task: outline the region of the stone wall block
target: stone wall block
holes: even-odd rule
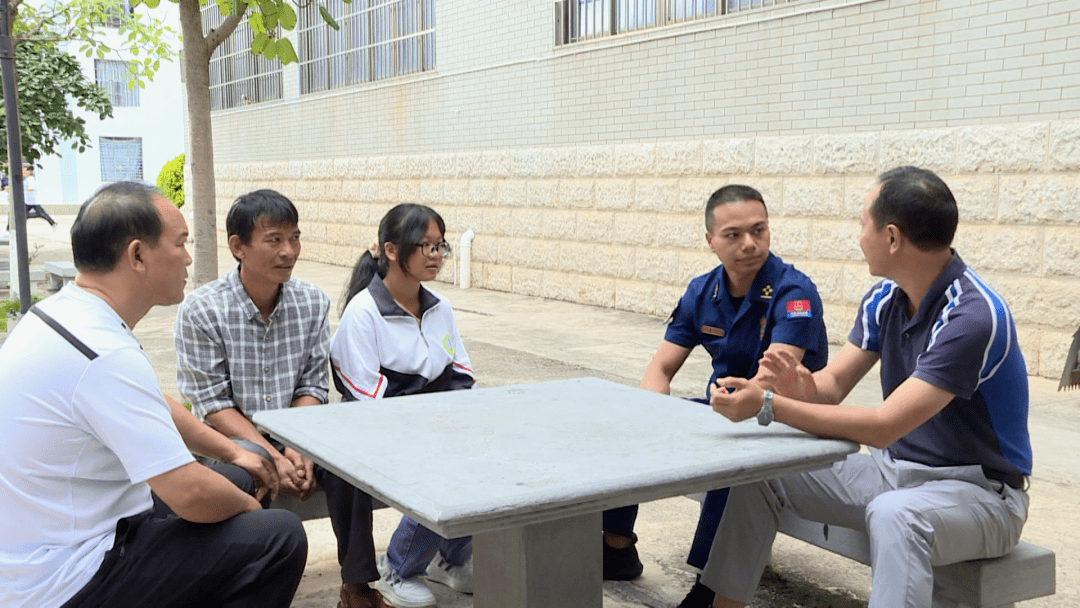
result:
[[[1080,298],[1077,299],[1075,290],[1063,289],[1059,281],[1049,282],[1033,278],[992,276],[988,277],[983,274],[994,288],[1002,295],[1009,304],[1014,316],[1015,321],[1019,324],[1039,325],[1065,331],[1075,331],[1080,314]]]
[[[344,226],[340,224],[326,223],[327,228],[326,237],[327,242],[332,245],[344,245],[349,244],[345,233]]]
[[[794,260],[794,267],[808,276],[814,283],[823,302],[844,302],[843,288],[843,263],[820,262],[805,260]],[[785,258],[785,262],[790,261]]]
[[[939,173],[951,173],[956,172],[959,136],[956,129],[945,128],[941,129],[883,131],[880,138],[879,173],[901,166],[910,165],[921,167]]]
[[[495,199],[497,187],[495,180],[487,180],[473,179],[468,182],[468,189],[467,200],[470,205],[483,206],[489,206],[495,204]]]
[[[1066,358],[1073,339],[1071,332],[1042,331],[1040,336],[1038,354],[1038,368],[1033,371],[1027,351],[1022,351],[1025,355],[1025,361],[1028,361],[1029,373],[1052,378],[1059,378],[1066,365]]]
[[[861,302],[863,297],[880,279],[870,275],[866,264],[856,264],[851,263],[842,265],[842,284],[843,302],[857,307]],[[849,324],[853,322],[853,318],[848,320]]]
[[[472,228],[475,232],[480,230],[483,224],[488,209],[475,207],[460,207],[456,209],[455,219],[453,225],[453,230],[460,233]],[[451,246],[456,248],[457,244],[456,241],[451,241]]]
[[[406,179],[410,177],[409,168],[409,155],[394,155],[386,158],[386,178],[391,179]]]
[[[433,178],[446,179],[452,178],[458,176],[458,168],[454,153],[438,153],[431,156],[431,174]]]
[[[635,181],[628,179],[603,179],[595,182],[595,206],[599,209],[628,209],[634,201],[635,193]]]
[[[515,177],[539,177],[543,175],[542,170],[542,151],[539,149],[521,149],[512,151],[511,168],[511,175]]]
[[[829,134],[819,135],[814,138],[813,153],[815,164],[815,173],[848,175],[861,173],[871,175],[875,174],[878,163],[879,134],[875,133],[858,133],[837,135]]]
[[[331,161],[327,159],[320,159],[318,160],[312,160],[302,161],[302,166],[303,178],[306,180],[320,180],[330,178]]]
[[[477,226],[462,227],[463,229],[472,227],[475,232],[486,234],[504,236],[510,236],[515,234],[517,226],[513,223],[512,212],[511,208],[499,207],[483,207],[482,223]]]
[[[513,208],[511,211],[510,221],[513,227],[508,236],[521,236],[529,238],[538,238],[543,234],[542,222],[537,212],[526,208]]]
[[[1046,165],[1048,132],[1049,127],[1048,123],[1015,123],[966,127],[959,129],[958,170],[962,172],[1000,172],[1009,173],[1041,171]]]
[[[1050,123],[1050,163],[1049,170],[1054,171],[1080,171],[1080,120],[1063,120]]]
[[[562,147],[558,148],[544,148],[541,156],[543,167],[543,175],[549,177],[554,177],[558,178],[575,175],[577,171],[577,150],[573,147]]]
[[[426,205],[434,207],[438,212],[438,207],[444,205],[443,190],[444,181],[436,179],[426,179],[420,181],[420,187],[419,202]]]
[[[836,345],[847,344],[847,338],[853,326],[858,310],[858,305],[849,305],[835,304],[825,306],[824,314],[828,343]]]
[[[716,255],[706,248],[702,238],[701,245],[694,249],[679,252],[680,263],[678,276],[671,279],[669,285],[685,290],[686,285],[694,278],[710,271],[720,264]]]
[[[420,180],[406,179],[400,181],[398,185],[398,198],[401,203],[416,203],[420,201]]]
[[[796,217],[801,218],[821,217],[826,218],[846,218],[845,205],[845,182],[843,178],[792,178],[784,180],[784,214],[786,218]]]
[[[813,142],[811,136],[796,136],[792,137],[758,137],[755,143],[755,168],[757,173],[763,175],[811,175],[813,171]]]
[[[1015,272],[1033,276],[1042,274],[1043,246],[1042,232],[1040,228],[1017,227],[966,226],[962,223],[958,228],[954,241],[954,246],[968,265],[980,272],[985,271]]]
[[[362,169],[361,177],[365,179],[374,179],[378,180],[387,179],[389,174],[387,157],[383,156],[378,156],[374,157],[362,157],[359,159]]]
[[[669,213],[674,211],[678,208],[679,188],[679,181],[672,179],[636,179],[636,191],[633,206],[635,210]]]
[[[356,157],[341,157],[332,159],[332,168],[333,178],[343,180],[358,179],[363,176],[358,175],[355,169],[358,163]]]
[[[645,249],[632,246],[624,246],[589,243],[581,243],[588,248],[584,253],[585,257],[579,260],[577,264],[580,273],[593,275],[620,278],[632,278],[637,271],[637,266],[643,258]]]
[[[600,243],[611,242],[614,231],[613,226],[616,213],[608,211],[583,211],[577,211],[575,240],[588,243]],[[619,214],[620,220],[620,229],[625,222],[622,220],[623,214]]]
[[[1016,341],[1023,355],[1028,374],[1036,376],[1041,375],[1056,377],[1062,369],[1051,371],[1044,366],[1041,354],[1041,348],[1042,336],[1046,333],[1034,327],[1017,326]],[[1062,359],[1067,350],[1061,353]]]
[[[379,190],[379,182],[371,181],[362,181],[358,183],[357,198],[361,203],[372,203],[378,200]]]
[[[811,222],[807,220],[801,220],[789,218],[785,218],[770,223],[771,244],[770,249],[775,253],[788,261],[800,258],[810,258],[812,250],[810,244],[811,230]]]
[[[498,251],[497,256],[499,263],[506,264],[516,267],[533,267],[530,251],[534,248],[543,246],[543,241],[537,238],[530,237],[526,238],[520,236],[516,237],[498,237]]]
[[[633,175],[655,175],[655,144],[619,144],[614,146],[615,173],[622,176]]]
[[[473,263],[478,262],[499,262],[498,254],[499,252],[499,243],[497,239],[486,234],[477,234],[471,242]],[[454,244],[456,253],[459,248],[456,241]]]
[[[1068,227],[1064,228],[1053,228],[1047,229],[1044,236],[1045,242],[1043,249],[1043,266],[1047,276],[1058,276],[1074,278],[1080,278],[1080,227]],[[1080,294],[1080,285],[1075,286],[1076,293]]]
[[[495,205],[501,207],[523,207],[527,205],[528,197],[528,181],[517,179],[505,179],[495,182]]]
[[[656,234],[654,244],[660,247],[669,248],[681,248],[694,243],[701,237],[702,229],[702,223],[698,218],[685,215],[659,215],[654,217],[653,228]]]
[[[303,170],[303,161],[289,161],[288,166],[287,179],[292,180],[300,180],[306,177]]]
[[[559,270],[561,259],[561,245],[558,241],[550,240],[545,240],[535,243],[534,247],[529,248],[526,253],[529,258],[529,267],[540,268],[547,270]]]
[[[567,277],[575,295],[575,300],[586,304],[610,308],[614,306],[616,287],[615,279],[577,275],[568,275]]]
[[[475,178],[483,176],[483,157],[482,152],[476,151],[463,151],[455,154],[456,168],[456,176],[460,178]]]
[[[508,292],[512,291],[513,279],[513,268],[507,265],[501,264],[490,264],[484,264],[482,276],[484,280],[483,288],[497,291]]]
[[[638,280],[654,283],[667,283],[679,278],[680,256],[667,254],[664,250],[643,250],[643,255],[636,257],[635,262],[636,271],[632,277]]]
[[[749,138],[739,139],[711,140],[703,142],[703,173],[707,175],[735,175],[748,174],[753,170],[754,158],[754,140]]]
[[[388,180],[378,182],[378,189],[376,203],[384,207],[384,213],[392,207],[400,202],[399,193],[399,184],[397,181]],[[383,216],[379,215],[380,219]]]
[[[843,218],[852,218],[858,220],[861,216],[862,207],[868,194],[873,190],[876,185],[876,181],[874,178],[862,177],[844,178],[844,193]]]
[[[661,219],[656,214],[642,214],[620,213],[611,233],[608,237],[610,241],[618,244],[645,247],[650,247],[655,245]],[[579,225],[582,220],[579,216]]]
[[[565,208],[588,208],[593,207],[594,187],[594,182],[590,179],[565,179],[559,181],[559,197],[558,202],[560,207]]]
[[[553,208],[559,206],[559,185],[558,180],[531,179],[527,183],[527,206],[537,208]]]
[[[606,177],[614,174],[614,150],[612,146],[587,146],[576,148],[576,175],[584,177],[594,176],[601,177]]]
[[[700,141],[657,142],[655,149],[655,173],[662,176],[681,176],[700,175],[702,171],[702,145]]]
[[[299,205],[305,202],[315,199],[315,182],[311,181],[297,181],[294,185],[290,193],[286,194],[298,208],[299,211]],[[245,187],[244,192],[248,191]],[[224,207],[227,211],[228,206]]]
[[[515,266],[512,268],[511,291],[518,294],[532,296],[543,296],[541,285],[544,271],[537,269],[526,268]]]
[[[573,301],[577,300],[577,290],[574,284],[573,275],[556,271],[544,270],[541,279],[540,293],[543,297],[563,301]]]
[[[494,178],[500,178],[509,177],[512,173],[512,157],[509,152],[502,150],[490,150],[482,152],[482,173],[485,177]]]
[[[957,202],[959,214],[959,224],[961,229],[968,223],[992,223],[997,219],[998,209],[998,187],[999,175],[969,175],[967,176],[951,176],[947,178],[947,183]]]
[[[1058,224],[1080,224],[1080,182],[1080,176],[1068,174],[1057,174],[1046,176],[1002,176],[1000,183],[999,222],[1028,224],[1033,223]]]
[[[654,283],[643,281],[620,280],[615,282],[614,307],[621,310],[628,310],[638,313],[652,314],[656,307],[657,293],[657,288]]]
[[[458,179],[456,180],[448,180],[443,182],[443,198],[446,205],[459,206],[469,204],[469,197],[470,181]]]
[[[407,178],[416,179],[428,178],[432,176],[432,156],[427,154],[411,154],[406,157]]]
[[[761,193],[767,206],[770,218],[787,216],[784,200],[785,188],[785,178],[746,176],[727,182],[751,186]],[[717,184],[717,188],[726,184]],[[702,201],[702,211],[704,208],[704,201]]]
[[[559,269],[567,272],[603,274],[593,263],[594,260],[607,258],[608,253],[615,247],[607,245],[590,244],[570,241],[562,243],[559,249],[560,257],[558,265]]]
[[[656,285],[656,297],[654,309],[650,313],[663,319],[667,319],[675,309],[681,297],[685,291],[685,284],[681,286],[663,285]],[[657,330],[657,337],[663,336],[663,330],[662,326],[658,325]]]
[[[849,261],[862,263],[864,259],[858,242],[861,232],[860,225],[853,220],[847,221],[820,220],[813,223],[811,236],[813,259],[820,260]]]
[[[575,212],[571,210],[556,209],[558,210],[543,210],[532,214],[538,219],[541,226],[541,236],[548,239],[573,239],[576,232],[576,226],[577,216]]]
[[[701,226],[704,231],[704,210],[708,200],[715,191],[725,184],[720,178],[684,178],[679,180],[678,185],[679,189],[678,202],[676,209],[699,217]]]
[[[360,196],[361,182],[359,180],[349,179],[343,179],[340,183],[340,201],[348,203],[360,202]]]
[[[443,265],[441,269],[437,273],[435,280],[453,285],[457,285],[457,264],[449,263]]]

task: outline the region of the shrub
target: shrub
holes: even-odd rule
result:
[[[165,164],[157,179],[157,186],[162,195],[168,199],[179,208],[183,206],[185,201],[184,188],[184,174],[183,170],[185,162],[185,155],[181,154]]]

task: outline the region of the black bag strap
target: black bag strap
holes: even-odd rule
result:
[[[29,311],[37,315],[48,325],[90,360],[94,360],[98,356],[96,352],[89,348],[86,344],[79,340],[58,322],[35,306],[32,306]]]

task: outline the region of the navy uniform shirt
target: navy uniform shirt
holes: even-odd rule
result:
[[[848,340],[860,348],[880,354],[883,398],[912,375],[956,396],[944,409],[889,447],[891,456],[931,466],[982,465],[985,476],[1020,488],[1024,476],[1031,473],[1032,453],[1028,431],[1028,384],[1025,364],[1017,343],[1014,323],[1006,302],[955,254],[952,260],[935,280],[913,317],[907,316],[908,297],[892,280],[881,281],[865,295]]]
[[[714,381],[721,377],[752,378],[757,372],[759,360],[772,341],[806,349],[802,363],[813,372],[825,366],[828,356],[826,332],[821,301],[815,284],[805,275],[770,252],[767,260],[757,275],[747,295],[738,303],[727,291],[723,265],[692,280],[672,315],[664,340],[688,349],[702,344],[712,357],[713,373],[706,388],[706,399]]]

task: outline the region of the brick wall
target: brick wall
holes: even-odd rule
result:
[[[433,206],[447,220],[448,240],[455,245],[462,231],[474,229],[472,286],[661,315],[668,315],[689,279],[714,267],[717,259],[705,248],[703,206],[709,193],[727,183],[747,183],[762,191],[770,210],[773,250],[814,278],[824,299],[831,342],[844,341],[860,298],[872,282],[858,247],[859,211],[877,173],[905,162],[932,168],[945,178],[959,201],[961,224],[955,244],[962,256],[1008,299],[1017,322],[1020,341],[1032,374],[1059,375],[1071,336],[1080,317],[1080,120],[865,133],[739,138],[341,158],[287,162],[219,164],[218,169],[218,210],[223,214],[234,197],[257,187],[274,187],[291,197],[300,209],[306,259],[348,265],[376,238],[377,223],[387,209],[400,202],[421,202]],[[453,281],[457,263],[449,262],[440,279]]]

